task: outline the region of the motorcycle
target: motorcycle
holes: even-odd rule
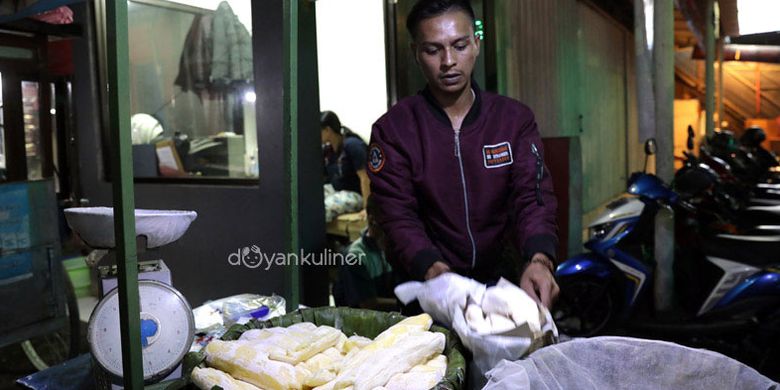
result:
[[[683,167],[675,174],[675,190],[690,202],[696,203],[697,208],[701,211],[709,210],[713,213],[723,217],[733,227],[727,231],[733,233],[739,232],[743,234],[763,234],[774,229],[771,225],[780,223],[780,205],[772,205],[771,195],[764,194],[764,199],[756,199],[754,189],[773,188],[776,184],[759,184],[754,188],[754,184],[746,183],[735,176],[730,165],[720,158],[709,155],[706,147],[702,147],[699,158],[693,154],[694,138],[693,130],[689,125],[688,130],[687,150],[683,152],[685,157]],[[702,196],[701,191],[707,191],[706,196]],[[704,188],[699,188],[702,183],[706,183]]]
[[[641,172],[632,175],[628,184],[628,196],[608,204],[605,212],[589,225],[589,238],[585,245],[589,251],[566,260],[557,267],[556,275],[561,291],[554,313],[555,320],[561,332],[570,336],[593,336],[619,331],[702,345],[717,349],[738,345],[738,350],[724,352],[732,355],[741,353],[764,358],[780,349],[778,334],[780,330],[780,235],[772,234],[750,236],[718,233],[703,223],[702,210],[673,190],[654,175]],[[672,312],[659,314],[653,308],[655,265],[655,217],[661,208],[671,208],[675,214],[676,247],[673,268],[677,307]],[[695,195],[712,190],[713,174],[704,168],[690,169],[680,185]],[[651,139],[646,145],[646,154],[654,154],[654,143]]]
[[[755,205],[780,205],[780,174],[777,170],[779,164],[776,156],[771,152],[763,148],[761,144],[766,138],[765,134],[761,128],[748,128],[737,142],[732,132],[727,130],[717,130],[700,149],[701,156],[705,163],[717,170],[723,175],[722,179],[736,186],[742,195],[743,201]],[[728,173],[722,173],[724,169]],[[692,131],[689,126],[689,133]]]

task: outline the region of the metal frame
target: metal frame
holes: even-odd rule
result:
[[[128,6],[126,1],[107,1],[106,8],[108,78],[109,128],[111,132],[111,164],[114,178],[112,182],[113,194],[115,240],[117,244],[118,282],[123,373],[124,387],[132,390],[144,388],[140,331],[140,308],[137,271],[137,262],[135,230],[133,174],[130,123],[128,20]]]
[[[288,169],[290,202],[289,211],[289,253],[297,253],[299,246],[298,217],[298,161],[297,156],[298,134],[298,33],[299,27],[298,23],[299,5],[297,0],[283,2],[283,14],[284,88],[286,92],[284,100],[284,115],[285,121],[284,126],[285,134],[289,134],[289,139],[285,140],[289,151]],[[300,301],[300,266],[291,264],[286,267],[287,278],[291,288],[288,304],[289,308],[297,308]]]
[[[127,389],[139,389],[143,387],[143,375],[141,362],[140,323],[137,273],[137,256],[135,244],[134,200],[129,107],[129,65],[127,1],[107,1],[103,10],[101,0],[95,0],[97,28],[107,28],[105,39],[107,50],[101,56],[107,60],[109,124],[111,131],[111,168],[115,175],[112,181],[118,263],[120,318],[122,337],[124,384]],[[298,24],[299,19],[313,16],[314,3],[303,3],[299,1],[277,0],[263,4],[274,10],[281,8],[281,16],[283,20],[283,51],[284,71],[283,78],[284,114],[282,130],[285,134],[284,146],[287,165],[284,169],[289,178],[285,192],[289,197],[287,229],[290,238],[286,246],[289,251],[295,253],[300,245],[298,207],[299,195],[298,148],[299,100],[305,98],[298,93],[299,63],[299,48],[305,40],[299,39],[299,32],[306,27]],[[300,297],[299,266],[289,266],[286,271],[290,295],[287,300],[289,308],[297,308]],[[253,7],[253,17],[261,11]],[[98,22],[105,19],[105,25]],[[260,66],[256,62],[255,70]]]
[[[385,0],[384,5],[385,31],[386,76],[387,84],[387,94],[388,98],[387,107],[389,109],[399,101],[397,88],[398,78],[397,70],[398,66],[397,61],[397,27],[395,22],[396,18],[396,0]]]

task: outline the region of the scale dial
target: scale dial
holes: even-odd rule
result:
[[[150,383],[163,379],[176,368],[190,348],[194,337],[194,317],[190,306],[181,294],[170,286],[157,281],[141,280],[139,286],[141,321],[142,357],[144,381]],[[123,378],[119,312],[118,289],[112,289],[99,303],[91,315],[88,330],[88,339],[93,357],[102,368],[116,378]]]

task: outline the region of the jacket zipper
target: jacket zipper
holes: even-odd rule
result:
[[[540,206],[544,206],[544,203],[541,191],[541,183],[543,178],[544,172],[544,167],[543,160],[539,151],[535,143],[531,143],[531,150],[536,158],[536,176],[535,189],[537,205]]]
[[[459,128],[454,130],[455,154],[458,160],[460,170],[461,180],[464,195],[464,199],[466,223],[467,232],[472,246],[472,260],[471,269],[475,268],[476,254],[476,247],[475,240],[472,233],[470,225],[469,208],[469,204],[466,184],[465,175],[461,153],[460,142],[460,132]]]

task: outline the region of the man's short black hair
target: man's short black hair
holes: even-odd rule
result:
[[[476,18],[474,11],[469,0],[418,0],[413,7],[408,15],[406,25],[409,32],[413,38],[416,38],[419,24],[424,20],[438,16],[450,11],[463,11],[468,15],[473,23]]]

